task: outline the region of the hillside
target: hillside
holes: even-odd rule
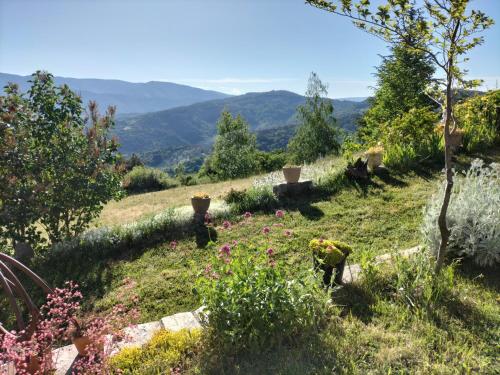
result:
[[[229,97],[229,95],[214,91],[210,91],[183,85],[167,82],[159,82],[153,81],[145,83],[136,83],[119,80],[97,79],[83,79],[59,77],[54,77],[57,85],[67,84],[73,90],[80,94],[85,104],[90,100],[96,100],[102,110],[110,105],[116,105],[118,116],[132,113],[136,114],[163,110],[179,106],[184,106],[204,101]],[[23,92],[29,88],[28,81],[31,77],[10,74],[0,73],[0,86],[4,87],[9,82],[17,83]]]
[[[198,103],[188,106],[130,117],[118,121],[115,131],[121,145],[121,151],[126,154],[157,150],[184,145],[207,145],[211,144],[216,133],[216,123],[222,110],[227,109],[234,115],[241,114],[249,124],[252,131],[262,131],[296,124],[296,108],[306,100],[303,96],[287,91],[271,91],[260,93],[250,93],[238,96]],[[342,128],[352,132],[355,126],[355,121],[358,116],[368,105],[367,101],[358,102],[333,99],[334,114]]]

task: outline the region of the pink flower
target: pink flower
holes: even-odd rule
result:
[[[262,229],[262,233],[266,235],[270,233],[270,228],[267,226],[266,226]]]
[[[224,230],[225,229],[230,229],[231,227],[231,223],[229,221],[225,220],[223,223]]]
[[[270,256],[272,256],[274,254],[274,250],[272,248],[268,248],[266,251],[266,253]]]
[[[284,235],[287,237],[291,237],[293,233],[292,231],[287,229],[287,230],[284,231]]]
[[[283,218],[285,214],[283,210],[277,210],[275,214],[276,217],[279,218]]]
[[[246,213],[243,215],[245,219],[248,219],[252,217],[252,213],[248,212],[244,212]]]
[[[272,258],[269,262],[269,266],[272,268],[274,268],[276,264],[275,260],[273,259]]]
[[[232,242],[233,246],[237,246],[238,245],[238,241],[237,240],[233,240]]]
[[[220,248],[219,253],[228,256],[230,255],[231,249],[229,245],[227,244],[226,244]]]
[[[170,242],[170,247],[174,250],[175,250],[178,244],[178,242],[174,240]]]

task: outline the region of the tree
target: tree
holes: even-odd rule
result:
[[[435,68],[429,58],[421,51],[413,51],[406,48],[404,44],[397,44],[391,48],[391,55],[382,58],[382,63],[377,69],[377,89],[370,108],[364,115],[358,132],[361,138],[369,144],[377,143],[383,135],[381,131],[382,125],[404,115],[412,109],[420,109],[426,107],[433,107],[435,103],[426,95],[425,91],[431,83]]]
[[[205,170],[211,170],[219,179],[229,179],[248,176],[256,170],[256,137],[249,131],[249,127],[245,120],[239,115],[235,118],[225,109],[221,114],[217,124],[217,134],[212,155],[206,161]]]
[[[290,141],[288,145],[288,149],[294,162],[300,163],[305,162],[312,162],[321,156],[325,156],[332,153],[338,154],[340,150],[340,131],[333,115],[333,102],[326,97],[328,93],[326,85],[322,83],[316,73],[312,72],[309,78],[306,94],[306,103],[297,108],[299,125],[295,135]]]
[[[66,86],[55,87],[52,74],[39,71],[33,75],[32,84],[26,96],[20,93],[15,85],[8,86],[0,102],[0,131],[4,140],[0,149],[0,225],[3,229],[3,235],[15,243],[29,243],[36,246],[44,239],[37,227],[38,223],[45,230],[49,240],[53,243],[81,233],[100,212],[104,203],[117,196],[119,191],[119,175],[114,169],[117,153],[117,142],[109,137],[109,131],[114,123],[114,108],[110,107],[105,116],[100,117],[96,102],[90,102],[88,116],[84,117],[81,99]]]
[[[467,11],[470,0],[422,0],[420,5],[414,0],[390,0],[374,9],[370,5],[370,0],[337,0],[333,1],[319,0],[306,0],[306,3],[334,14],[350,18],[357,27],[374,35],[393,45],[403,43],[409,50],[420,51],[430,58],[445,78],[440,80],[436,80],[436,84],[444,86],[444,94],[435,99],[442,109],[444,126],[446,188],[438,221],[441,237],[441,242],[436,263],[436,272],[440,271],[443,265],[450,234],[446,216],[453,186],[452,155],[453,151],[449,135],[456,130],[453,113],[454,93],[456,86],[471,87],[478,82],[464,80],[466,71],[460,68],[460,64],[468,60],[465,56],[469,51],[485,40],[476,34],[490,27],[494,22],[480,10]]]

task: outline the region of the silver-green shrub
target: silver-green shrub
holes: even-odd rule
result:
[[[454,186],[447,216],[447,223],[451,232],[448,249],[448,253],[454,256],[467,257],[472,257],[476,263],[482,266],[490,266],[500,262],[500,164],[494,163],[487,167],[481,159],[477,159],[472,162],[470,169],[465,174],[455,173]],[[424,211],[424,218],[422,228],[423,240],[436,255],[441,241],[438,225],[438,218],[444,194],[444,183],[437,194],[433,197]]]

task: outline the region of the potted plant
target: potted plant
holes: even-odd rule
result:
[[[301,172],[301,166],[291,165],[285,165],[282,169],[284,177],[287,183],[296,183],[299,181]]]
[[[382,164],[383,153],[384,149],[381,145],[376,145],[378,146],[370,147],[365,153],[366,158],[367,156],[367,165],[369,170],[373,171],[377,168]]]
[[[335,274],[334,283],[338,285],[342,284],[342,279],[347,257],[352,252],[352,248],[348,245],[342,242],[333,240],[314,239],[309,242],[309,247],[312,252],[313,258],[313,262],[315,270],[323,270],[323,279],[324,285],[328,287],[332,284],[332,277],[335,269]]]
[[[210,205],[211,199],[209,195],[206,193],[201,192],[194,194],[194,195],[191,199],[192,206],[195,213],[198,214],[203,215],[207,212]]]

